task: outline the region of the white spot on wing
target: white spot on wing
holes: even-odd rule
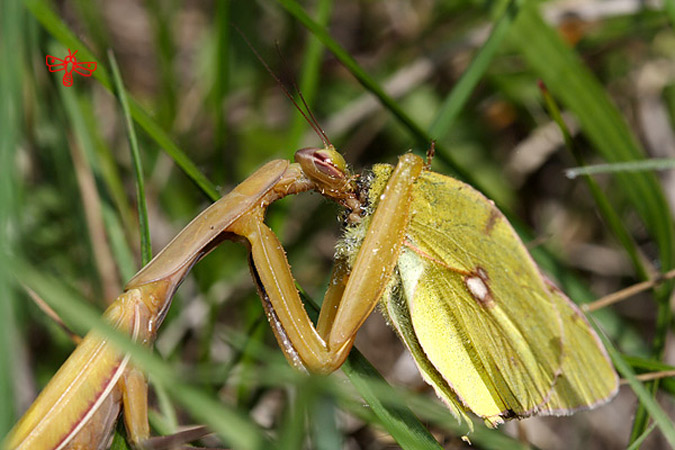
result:
[[[490,289],[488,273],[482,267],[477,266],[475,271],[464,277],[464,283],[470,295],[483,307],[490,307],[494,306],[494,299]]]
[[[466,285],[473,296],[481,302],[485,302],[487,298],[489,291],[483,280],[479,277],[474,277],[466,278]]]

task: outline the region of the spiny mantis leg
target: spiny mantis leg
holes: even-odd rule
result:
[[[334,371],[342,364],[353,344],[356,332],[373,309],[386,287],[398,258],[409,216],[410,197],[413,184],[423,169],[423,159],[410,154],[401,157],[386,187],[350,274],[345,267],[339,266],[333,272],[327,294],[327,303],[323,308],[319,319],[321,334],[315,328],[306,313],[296,288],[283,248],[274,233],[263,223],[261,210],[254,211],[238,219],[231,227],[232,232],[247,239],[251,247],[252,271],[269,318],[280,346],[291,364],[318,373],[328,373]]]

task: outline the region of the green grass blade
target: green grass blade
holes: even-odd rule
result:
[[[122,108],[125,119],[129,144],[134,170],[138,213],[141,254],[141,266],[147,265],[152,260],[152,249],[145,191],[144,175],[141,156],[133,122],[129,108],[126,91],[113,51],[109,49],[108,56],[111,67],[116,92]],[[165,400],[162,404],[162,411],[176,422],[174,409]],[[152,379],[156,387],[157,397],[166,399],[166,390],[164,386]],[[170,119],[172,122],[175,103],[175,99],[172,95],[165,103],[169,110]],[[161,30],[166,30],[164,26],[160,25],[160,33],[164,35]],[[168,41],[168,37],[164,36],[164,40]],[[176,430],[175,426],[172,431]]]
[[[665,412],[653,397],[648,387],[635,378],[635,373],[619,352],[614,347],[613,343],[600,331],[598,334],[609,354],[618,372],[629,384],[641,403],[649,413],[670,445],[675,449],[675,425]]]
[[[130,445],[124,437],[122,428],[124,427],[118,422],[117,426],[114,433],[113,438],[111,445],[110,450],[133,450]]]
[[[323,396],[318,399],[314,409],[313,420],[308,424],[311,430],[312,440],[314,445],[317,450],[339,450],[344,448],[344,443],[337,425],[337,409],[332,399]]]
[[[633,369],[642,373],[648,373],[650,372],[655,373],[660,372],[669,376],[660,378],[659,389],[666,392],[672,396],[675,395],[675,377],[671,376],[675,371],[675,367],[655,360],[642,358],[633,356],[625,355],[623,358]]]
[[[0,354],[0,395],[4,400],[0,406],[0,435],[5,436],[16,420],[16,391],[14,381],[18,372],[16,362],[20,360],[18,353],[20,349],[18,342],[18,325],[16,320],[15,307],[16,299],[8,275],[10,271],[10,259],[4,248],[0,250],[0,295],[2,299],[0,303],[0,324],[2,328],[0,332],[0,345],[3,350]],[[7,221],[6,215],[11,204],[3,202],[0,208],[0,224],[5,225]],[[0,198],[5,199],[8,192],[0,192]],[[5,162],[3,157],[0,162]],[[0,172],[4,176],[5,174]]]
[[[221,1],[216,3],[215,22],[215,42],[213,46],[215,50],[213,58],[216,62],[213,66],[213,85],[211,89],[209,102],[213,111],[214,131],[214,148],[221,157],[221,164],[225,174],[225,181],[234,182],[237,172],[233,158],[226,150],[228,132],[225,111],[225,102],[230,83],[230,64],[231,52],[230,31],[231,1]]]
[[[638,275],[645,281],[649,276],[640,257],[636,244],[620,218],[603,192],[595,180],[588,175],[585,180],[590,192],[599,211],[604,220],[608,225],[614,235],[622,245],[628,254]],[[584,159],[581,151],[577,148],[565,123],[560,110],[555,100],[546,87],[542,83],[541,90],[545,103],[550,115],[557,124],[561,131],[567,148],[576,160],[577,164],[584,165]]]
[[[205,193],[210,200],[217,201],[220,197],[217,189],[213,183],[206,178],[203,174],[184,152],[176,145],[168,135],[152,117],[130,97],[129,101],[130,111],[133,118],[146,132],[176,163],[187,176],[194,181],[197,186]]]
[[[72,165],[77,183],[78,197],[81,202],[83,225],[86,229],[87,242],[102,289],[103,297],[106,302],[113,301],[119,294],[121,283],[111,248],[109,244],[109,236],[103,212],[105,202],[97,181],[100,177],[101,172],[96,153],[92,149],[93,145],[92,132],[87,126],[82,105],[86,100],[82,97],[77,96],[76,91],[59,84],[58,89],[63,106],[68,118],[67,127],[72,130],[67,145],[68,151],[62,154],[71,156],[68,162]]]
[[[626,172],[662,171],[675,169],[675,159],[664,158],[664,159],[655,158],[653,159],[638,161],[617,163],[588,165],[588,166],[569,169],[565,171],[566,176],[572,179],[582,175],[603,174],[609,173]]]
[[[387,386],[382,377],[368,361],[358,352],[352,351],[346,362],[342,366],[343,371],[367,403],[382,425],[403,449],[438,449],[442,448],[429,432],[409,409],[393,407],[384,403],[383,399],[390,398],[380,391]],[[377,383],[381,389],[373,392],[372,383]]]
[[[292,0],[277,0],[288,12],[312,32],[340,61],[357,79],[364,87],[378,97],[378,98],[408,129],[412,131],[419,144],[425,147],[431,141],[422,128],[404,112],[400,106],[365,72],[351,55],[326,32],[325,28],[311,18],[302,8],[298,3]]]
[[[383,399],[396,398],[393,390],[379,373],[363,356],[357,349],[353,348],[341,368],[359,393],[368,404],[373,413],[377,416],[381,424],[403,448],[436,449],[441,448],[435,439],[408,407],[402,404],[395,405],[383,402]],[[308,313],[311,319],[317,321],[320,306],[314,300],[301,291],[302,300],[309,306]]]
[[[610,100],[602,87],[579,59],[550,26],[544,22],[535,7],[524,7],[512,29],[511,38],[518,46],[523,55],[538,75],[543,79],[551,93],[576,115],[583,130],[599,153],[610,162],[630,161],[644,159],[644,153],[622,117]],[[675,260],[671,219],[663,214],[668,208],[662,191],[654,174],[634,173],[630,174],[620,173],[616,175],[627,196],[659,244],[662,265],[666,269],[672,268]]]
[[[110,243],[110,247],[122,279],[123,283],[132,278],[137,271],[137,263],[124,233],[124,229],[116,212],[110,205],[104,203],[102,206],[102,212],[106,230]]]
[[[442,140],[447,134],[458,115],[466,104],[471,94],[487,70],[525,0],[512,0],[506,6],[499,16],[487,40],[475,55],[469,66],[460,78],[445,101],[429,129],[429,134],[435,139]]]
[[[372,79],[350,54],[338,43],[333,39],[325,29],[308,15],[295,0],[277,0],[287,11],[313,33],[336,57],[366,89],[376,96],[379,100],[411,133],[418,147],[425,150],[429,147],[432,139],[417,122],[410,117],[380,86],[376,81]],[[472,184],[476,184],[474,178],[469,171],[464,170],[454,159],[450,153],[444,150],[443,146],[437,143],[436,148],[438,156],[456,172],[458,176]]]
[[[159,88],[162,93],[158,100],[157,111],[155,118],[163,127],[168,127],[175,121],[177,109],[178,96],[176,90],[179,85],[177,81],[173,65],[175,61],[177,49],[175,40],[176,36],[173,18],[179,6],[178,3],[155,0],[148,0],[147,5],[156,44],[156,60],[159,66]]]
[[[346,361],[342,366],[342,370],[377,417],[382,425],[403,448],[436,449],[441,448],[433,437],[410,409],[406,405],[400,404],[385,403],[382,399],[397,398],[392,387],[387,383],[382,375],[363,356],[356,348],[352,348]],[[312,320],[317,321],[320,305],[312,298],[301,291],[300,294],[305,304],[309,307],[307,312]]]
[[[665,0],[664,2],[665,10],[671,23],[671,26],[675,26],[675,0]]]
[[[7,0],[0,5],[0,57],[7,61],[14,60],[13,64],[6,65],[0,74],[0,128],[0,204],[0,396],[3,400],[0,405],[0,436],[5,436],[16,420],[18,398],[15,382],[18,378],[21,358],[18,340],[18,325],[16,311],[16,299],[10,278],[10,256],[15,250],[15,233],[11,232],[19,225],[12,220],[16,215],[17,204],[16,199],[17,194],[16,153],[19,147],[22,111],[21,102],[21,70],[23,57],[22,34],[23,15],[18,2],[13,0]]]
[[[101,127],[95,111],[95,105],[85,96],[81,96],[79,103],[83,120],[84,132],[89,135],[90,147],[82,147],[88,159],[92,165],[95,175],[102,185],[102,196],[110,196],[110,202],[115,208],[109,207],[110,212],[118,214],[120,218],[115,218],[111,223],[110,216],[105,213],[106,229],[110,236],[113,232],[112,228],[120,227],[121,236],[134,236],[137,225],[136,213],[128,199],[118,164],[111,149],[101,134]],[[118,258],[116,260],[121,273],[126,269],[137,270],[133,259]],[[108,206],[107,202],[103,202],[104,211]],[[129,245],[125,243],[126,250],[130,252]],[[132,265],[125,265],[130,261]]]
[[[650,435],[656,429],[657,425],[656,423],[652,423],[638,438],[633,441],[631,445],[626,448],[626,450],[637,450]]]
[[[279,449],[290,450],[301,448],[306,435],[305,425],[307,417],[313,417],[311,406],[314,402],[316,398],[316,394],[313,389],[310,382],[301,388],[295,390],[286,407],[287,411],[281,426],[282,432],[279,437],[278,442]]]
[[[112,51],[108,51],[108,55],[112,71],[115,87],[122,109],[127,129],[127,134],[133,163],[136,186],[137,202],[140,235],[141,239],[141,245],[142,265],[145,266],[152,258],[152,252],[147,207],[145,195],[144,178],[141,155],[138,147],[138,143],[127,99],[126,93],[116,60]]]

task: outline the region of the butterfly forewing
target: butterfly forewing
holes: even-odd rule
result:
[[[569,414],[577,410],[590,408],[605,403],[616,394],[618,386],[618,377],[598,337],[580,310],[561,291],[550,283],[548,288],[561,313],[564,330],[564,337],[563,370],[555,385],[553,395],[543,408],[551,413],[560,415]]]
[[[488,199],[469,186],[454,179],[425,171],[415,184],[411,204],[412,213],[397,271],[397,279],[383,300],[390,320],[410,349],[425,377],[447,403],[460,404],[495,426],[507,419],[540,413],[563,414],[575,409],[593,406],[611,397],[616,387],[616,376],[592,330],[564,296],[546,282],[512,227]],[[607,378],[599,383],[587,380],[595,375],[597,365]],[[375,168],[376,176],[388,177],[388,168]],[[372,192],[370,198],[377,199],[379,194]]]

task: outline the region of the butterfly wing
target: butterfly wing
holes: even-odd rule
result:
[[[594,334],[585,321],[571,321],[574,311],[562,293],[556,294],[544,279],[512,227],[488,199],[469,186],[454,179],[426,171],[415,184],[411,205],[412,217],[408,227],[405,246],[398,263],[396,279],[384,299],[385,308],[391,321],[413,354],[424,377],[453,409],[469,409],[493,426],[506,419],[541,414],[563,414],[582,407],[590,407],[607,400],[615,392],[616,376]],[[595,381],[597,366],[609,380]]]
[[[91,76],[97,67],[97,62],[79,62],[79,61],[75,63],[74,68],[75,72],[83,76],[87,77]]]
[[[564,347],[562,372],[555,385],[553,394],[543,409],[555,415],[566,415],[578,410],[592,408],[605,402],[617,393],[618,383],[618,378],[598,337],[578,307],[560,290],[548,282],[548,289],[560,312],[564,330]]]
[[[58,71],[65,70],[67,64],[64,60],[48,55],[46,57],[46,64],[50,72],[54,72]]]

